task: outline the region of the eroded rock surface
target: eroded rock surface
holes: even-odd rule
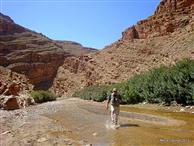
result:
[[[28,79],[26,79],[25,75],[22,75],[12,71],[3,67],[0,67],[0,108],[7,110],[12,110],[20,108],[23,108],[30,105],[34,104],[34,100],[28,94],[29,91],[33,89],[33,85],[29,83]]]
[[[30,83],[34,85],[36,89],[49,89],[52,85],[58,69],[63,63],[65,58],[72,56],[80,56],[97,50],[84,47],[77,43],[68,41],[60,41],[62,42],[52,40],[41,34],[30,30],[19,25],[14,23],[14,22],[11,18],[0,13],[0,20],[1,18],[0,27],[0,65],[18,73],[23,74],[29,79]]]
[[[26,29],[17,33],[9,32],[8,30],[0,36],[0,65],[10,69],[19,73],[25,74],[31,83],[37,88],[42,88],[46,89],[51,88],[59,95],[70,95],[75,91],[91,85],[108,84],[120,82],[128,79],[134,75],[144,72],[161,65],[171,65],[184,58],[194,58],[194,53],[193,49],[194,45],[194,0],[162,0],[153,15],[146,19],[140,21],[135,25],[129,28],[123,32],[122,38],[98,52],[93,50],[88,54],[87,49],[80,51],[82,47],[80,44],[69,41],[54,41],[41,34],[36,33]],[[15,24],[9,17],[1,16],[6,23],[4,24]],[[72,52],[73,47],[76,51]]]
[[[130,27],[123,32],[122,37],[123,40],[139,39],[143,39],[153,37],[166,35],[176,31],[179,29],[183,28],[188,25],[189,25],[193,22],[194,6],[194,1],[192,0],[162,0],[154,13],[155,14],[144,20],[139,21],[135,26]]]

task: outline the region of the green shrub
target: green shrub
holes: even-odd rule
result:
[[[36,103],[43,103],[44,102],[56,100],[56,95],[53,93],[49,91],[46,91],[40,90],[38,91],[33,91],[31,92],[31,96],[32,96]]]
[[[177,103],[185,105],[193,103],[194,93],[194,60],[185,59],[172,66],[168,67],[162,66],[158,68],[155,68],[149,71],[135,76],[129,79],[128,81],[117,84],[109,85],[98,86],[94,86],[88,87],[82,90],[75,93],[74,96],[78,96],[84,99],[86,99],[98,101],[102,101],[106,99],[107,94],[109,94],[112,88],[116,87],[119,91],[123,99],[123,103],[132,104],[141,102],[145,101],[149,103],[160,103],[164,102],[166,105],[170,105],[172,101],[176,101]]]
[[[74,93],[73,96],[75,97],[79,97],[86,100],[92,100],[96,101],[101,102],[105,100],[106,100],[107,94],[108,89],[109,91],[109,87],[107,86],[89,86],[91,87],[87,87],[80,91]]]

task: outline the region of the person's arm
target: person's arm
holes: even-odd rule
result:
[[[119,93],[119,103],[123,102],[122,101],[122,97]]]
[[[106,105],[106,109],[108,110],[108,106],[110,102],[111,98],[111,95],[110,95],[106,98],[108,98]]]

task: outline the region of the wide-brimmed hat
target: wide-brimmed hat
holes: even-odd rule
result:
[[[112,91],[114,92],[117,92],[117,89],[115,88],[114,87]]]

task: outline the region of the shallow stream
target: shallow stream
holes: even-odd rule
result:
[[[77,141],[81,141],[80,145],[92,144],[92,146],[194,146],[194,114],[190,113],[180,112],[171,112],[166,110],[146,108],[142,107],[128,106],[122,106],[120,116],[120,128],[116,129],[111,127],[110,122],[109,112],[104,110],[104,106],[96,103],[84,104],[86,103],[80,103],[73,107],[67,112],[63,111],[59,111],[54,115],[46,115],[50,118],[68,128],[69,132],[66,136]],[[59,132],[54,134],[63,134]]]

